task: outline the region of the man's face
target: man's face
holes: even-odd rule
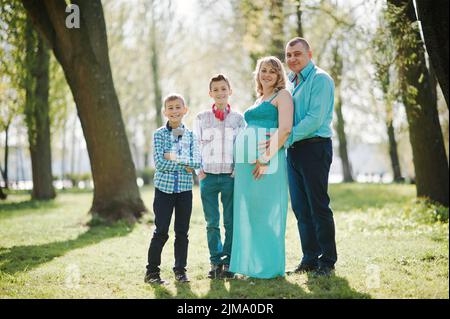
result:
[[[214,99],[216,105],[225,106],[228,104],[228,100],[230,95],[231,95],[231,90],[228,86],[227,82],[222,80],[220,81],[213,81],[211,84],[211,89],[209,93],[210,97]]]
[[[286,50],[286,54],[285,56],[287,65],[291,71],[297,74],[304,68],[307,66],[312,57],[312,53],[309,49],[308,51],[301,42],[300,42],[292,46],[287,45]]]
[[[167,101],[164,110],[164,114],[168,119],[171,124],[177,124],[181,123],[183,117],[186,113],[187,112],[187,108],[180,99],[174,99],[176,100]]]

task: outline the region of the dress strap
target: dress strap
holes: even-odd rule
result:
[[[272,96],[271,98],[266,101],[266,102],[271,103],[274,98],[278,95],[279,91],[277,92],[273,95]]]

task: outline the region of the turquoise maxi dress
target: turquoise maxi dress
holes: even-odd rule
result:
[[[234,215],[233,220],[233,235],[230,271],[255,278],[272,278],[285,275],[285,233],[288,202],[288,187],[285,148],[281,148],[276,155],[271,159],[267,173],[259,180],[254,179],[252,172],[255,166],[250,164],[258,155],[257,142],[267,139],[266,134],[274,132],[278,127],[278,109],[271,103],[274,97],[248,109],[244,114],[248,126],[236,137],[235,151]]]

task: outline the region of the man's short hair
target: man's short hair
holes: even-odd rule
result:
[[[311,48],[307,40],[301,37],[296,37],[292,39],[287,43],[287,46],[291,46],[290,47],[294,46],[299,43],[301,43],[304,47],[306,50],[310,51],[311,49]]]
[[[210,92],[211,90],[213,81],[214,82],[225,81],[229,89],[231,89],[230,83],[228,79],[225,75],[221,74],[217,74],[210,79],[209,86]]]
[[[184,107],[185,105],[185,101],[182,95],[175,93],[171,93],[164,98],[164,102],[163,103],[164,107],[166,107],[166,103],[172,101],[179,99],[182,103]]]

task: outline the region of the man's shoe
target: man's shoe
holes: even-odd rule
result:
[[[228,264],[224,264],[223,267],[221,274],[221,278],[234,278],[235,274],[229,270],[229,266]]]
[[[313,275],[317,277],[329,277],[333,276],[335,271],[334,267],[324,266],[320,266],[317,270],[313,272]]]
[[[181,283],[185,283],[189,282],[189,280],[187,276],[185,271],[176,271],[175,273],[174,271],[176,281]]]
[[[167,282],[166,281],[161,279],[160,276],[159,272],[155,272],[153,273],[147,272],[144,278],[144,282],[147,283],[157,285],[163,285]]]
[[[211,264],[211,268],[209,272],[208,273],[208,278],[211,279],[215,279],[219,278],[223,270],[223,265],[221,265]]]
[[[292,273],[299,274],[306,273],[316,271],[318,268],[318,266],[309,264],[301,263],[293,270],[288,272],[288,274],[294,274]]]

